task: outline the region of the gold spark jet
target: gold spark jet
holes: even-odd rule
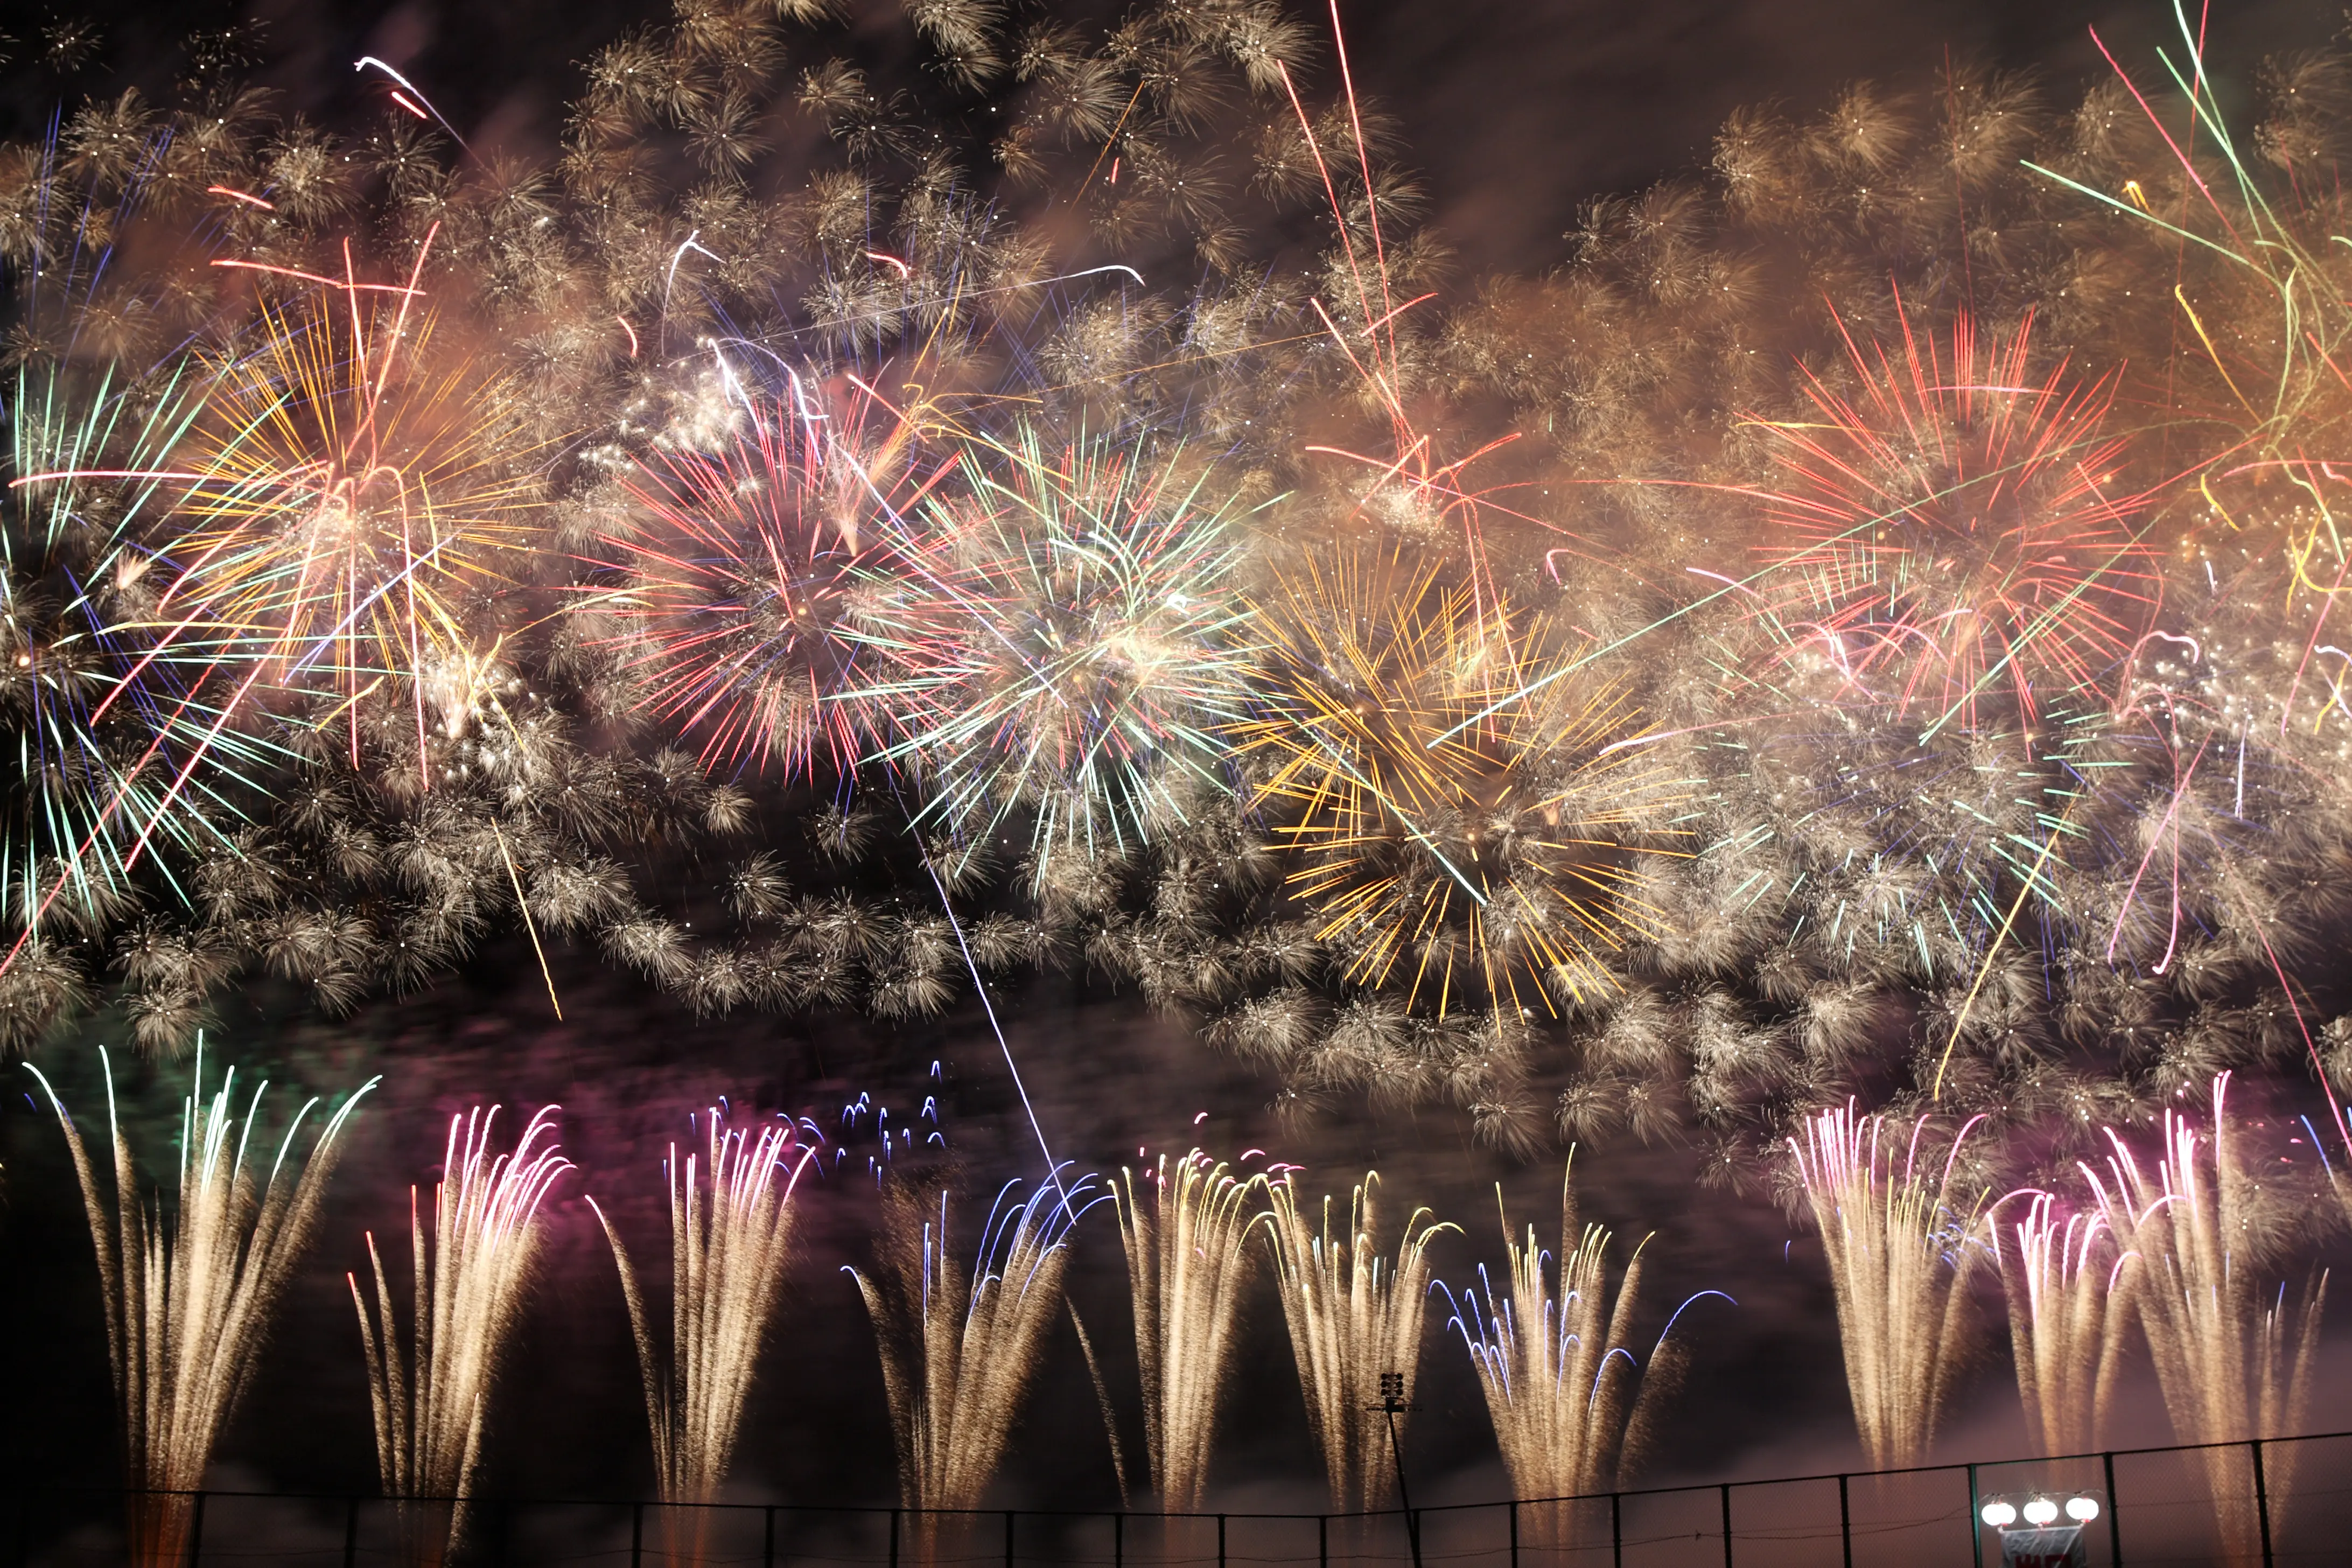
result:
[[[2263,1199],[2253,1173],[2233,1150],[2225,1072],[2214,1079],[2210,1138],[2192,1116],[2168,1109],[2163,1123],[2163,1155],[2150,1175],[2112,1130],[2105,1176],[2084,1166],[2103,1218],[2125,1250],[2138,1254],[2142,1280],[2135,1298],[2176,1440],[2183,1444],[2232,1444],[2294,1434],[2304,1426],[2326,1286],[2323,1270],[2291,1306],[2282,1291],[2267,1304],[2255,1279],[2260,1259],[2249,1244]],[[2256,1563],[2263,1557],[2249,1450],[2223,1446],[2201,1453],[2227,1562]],[[2296,1453],[2292,1443],[2269,1449],[2264,1461],[2271,1529],[2276,1532],[2292,1488]]]
[[[406,1342],[372,1232],[367,1237],[373,1286],[373,1321],[360,1281],[347,1275],[359,1319],[369,1376],[381,1480],[386,1495],[400,1501],[401,1552],[410,1564],[439,1568],[465,1531],[491,1387],[515,1325],[540,1246],[540,1208],[552,1184],[572,1166],[555,1149],[551,1105],[534,1115],[510,1155],[489,1152],[499,1108],[452,1116],[441,1180],[436,1186],[431,1246],[412,1191],[413,1296]]]
[[[1605,1491],[1622,1485],[1643,1447],[1655,1412],[1676,1389],[1685,1362],[1680,1341],[1663,1335],[1645,1371],[1632,1353],[1631,1334],[1643,1281],[1643,1247],[1637,1247],[1611,1295],[1608,1257],[1614,1235],[1598,1223],[1581,1223],[1573,1184],[1572,1151],[1562,1185],[1560,1239],[1549,1270],[1534,1226],[1516,1243],[1506,1216],[1502,1223],[1508,1279],[1506,1297],[1498,1303],[1488,1286],[1483,1313],[1473,1297],[1468,1316],[1456,1315],[1517,1498],[1556,1499]],[[1578,1542],[1575,1505],[1525,1510],[1530,1543],[1542,1550],[1570,1551]]]
[[[1919,1148],[1930,1118],[1900,1124],[1880,1115],[1859,1115],[1851,1104],[1813,1113],[1805,1121],[1803,1138],[1790,1140],[1831,1272],[1850,1396],[1865,1455],[1874,1469],[1922,1465],[1958,1371],[1967,1312],[1966,1281],[1979,1256],[1970,1244],[1982,1200],[1979,1193],[1962,1210],[1952,1199],[1953,1167],[1970,1121],[1955,1140],[1937,1173]],[[1905,1141],[1900,1168],[1885,1148],[1890,1129]]]
[[[1241,1178],[1195,1148],[1173,1163],[1164,1154],[1144,1176],[1147,1194],[1139,1194],[1133,1170],[1125,1170],[1114,1194],[1129,1275],[1150,1479],[1163,1510],[1197,1511],[1204,1493],[1218,1401],[1230,1363],[1232,1340],[1249,1269],[1250,1193],[1259,1178]]]
[[[1370,1413],[1378,1409],[1381,1373],[1401,1371],[1410,1379],[1417,1365],[1431,1271],[1426,1247],[1434,1236],[1457,1227],[1435,1222],[1426,1208],[1416,1208],[1402,1227],[1393,1261],[1382,1256],[1377,1241],[1379,1175],[1371,1172],[1353,1189],[1347,1235],[1332,1235],[1330,1197],[1325,1197],[1319,1228],[1301,1207],[1294,1173],[1268,1183],[1267,1234],[1285,1317],[1309,1419],[1325,1461],[1332,1510],[1351,1514],[1386,1506],[1393,1475],[1386,1426]]]
[[[2137,1274],[2136,1254],[2119,1254],[2104,1216],[2093,1212],[2059,1218],[2052,1194],[2033,1193],[2023,1218],[2007,1226],[1994,1218],[1988,1223],[2008,1303],[2013,1363],[2030,1435],[2048,1456],[2090,1453],[2105,1446]]]
[[[707,1156],[688,1152],[681,1163],[674,1144],[666,1162],[672,1271],[671,1335],[667,1355],[657,1344],[639,1282],[620,1237],[601,1207],[589,1199],[614,1255],[637,1348],[656,1464],[656,1489],[664,1509],[669,1561],[698,1564],[708,1559],[708,1511],[727,1478],[761,1351],[774,1319],[792,1246],[796,1182],[812,1155],[796,1148],[790,1124],[771,1124],[753,1133],[728,1127],[722,1110],[709,1110]]]
[[[1063,1304],[1068,1232],[1087,1205],[1087,1183],[1064,1186],[1057,1173],[1020,1203],[1001,1193],[982,1234],[971,1277],[958,1265],[949,1245],[949,1195],[940,1192],[936,1201],[899,1189],[885,1191],[879,1268],[871,1275],[853,1272],[875,1328],[898,1458],[902,1500],[915,1511],[915,1550],[927,1562],[936,1553],[940,1510],[975,1510],[997,1471],[1021,1405],[1034,1373],[1045,1339]]]
[[[258,1180],[245,1158],[268,1083],[257,1087],[240,1125],[234,1114],[235,1068],[207,1101],[202,1091],[203,1060],[200,1038],[194,1085],[182,1105],[177,1211],[170,1217],[139,1201],[135,1163],[119,1121],[110,1059],[100,1050],[107,1083],[113,1187],[102,1194],[83,1141],[47,1079],[27,1064],[59,1117],[79,1184],[100,1271],[113,1382],[123,1414],[130,1560],[136,1568],[174,1568],[187,1558],[194,1502],[214,1447],[250,1377],[275,1309],[318,1224],[326,1184],[339,1156],[341,1134],[360,1100],[381,1080],[373,1077],[328,1119],[306,1159],[288,1173],[295,1135],[320,1100],[310,1099],[290,1121],[267,1175]]]

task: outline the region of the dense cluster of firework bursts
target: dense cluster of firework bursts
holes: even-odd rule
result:
[[[0,1049],[25,1055],[96,1011],[152,1054],[184,1050],[232,984],[297,987],[331,1012],[433,980],[499,931],[527,939],[560,1010],[559,949],[580,943],[695,1005],[926,1017],[1055,967],[1140,994],[1274,1077],[1286,1109],[1449,1102],[1498,1148],[1696,1137],[1728,1183],[1796,1171],[1830,1246],[1864,1433],[1885,1457],[1916,1453],[1943,1400],[1958,1243],[1981,1233],[2013,1282],[2029,1402],[2052,1442],[2089,1430],[2116,1333],[2144,1320],[2176,1412],[2203,1399],[2197,1432],[2286,1418],[2284,1371],[2249,1395],[2200,1357],[2253,1310],[2224,1210],[2256,1204],[2187,1131],[2225,1072],[2317,1093],[2352,1072],[2352,997],[2331,958],[2352,921],[2352,658],[2331,616],[2352,560],[2336,515],[2352,409],[2352,275],[2336,158],[2352,122],[2352,64],[2316,55],[2268,69],[2250,131],[2221,114],[2195,35],[2154,84],[2124,67],[2070,108],[2002,76],[1954,68],[1915,89],[1856,87],[1816,117],[1735,116],[1706,174],[1588,207],[1565,265],[1540,277],[1457,280],[1334,29],[1245,0],[1145,7],[1100,37],[958,0],[908,5],[926,97],[863,65],[817,5],[682,1],[677,17],[599,52],[546,167],[468,146],[415,81],[362,60],[340,132],[278,115],[209,38],[168,103],[99,92],[0,157],[0,259],[9,278],[0,711],[19,759],[1,786]],[[991,1268],[1044,1279],[1073,1215],[1031,1208],[994,1221],[979,1270],[949,1262],[945,1210],[902,1215],[908,1261],[869,1280],[921,1496],[970,1493],[954,1432],[987,1431],[1038,1331]],[[514,1214],[494,1240],[418,1225],[408,1325],[375,1270],[371,1352],[387,1484],[462,1490],[488,1371],[448,1343],[502,1321],[535,1198],[474,1163],[478,1129],[453,1146],[449,1215]],[[1114,1195],[1135,1273],[1155,1488],[1196,1494],[1242,1178],[1190,1166]],[[1353,1400],[1428,1234],[1408,1223],[1395,1264],[1278,1205],[1279,1277],[1345,1332],[1292,1324],[1319,1401]],[[758,1153],[717,1142],[676,1200],[676,1266],[756,1318],[784,1211]],[[730,1405],[696,1383],[750,1352],[686,1315],[665,1352],[629,1274],[667,1489],[701,1495]],[[1562,1357],[1521,1322],[1550,1287],[1531,1241],[1474,1342],[1496,1395]],[[1619,1439],[1511,1416],[1528,1476],[1589,1478]],[[1972,1128],[1945,1154],[1822,1106]],[[1970,1193],[2019,1184],[2095,1197],[1970,1216]],[[2151,1179],[2112,1140],[2162,1121],[2168,1153]],[[1365,1496],[1375,1465],[1333,1451],[1334,1487]],[[2239,1359],[2302,1354],[2283,1319]]]
[[[1607,1226],[1581,1223],[1573,1182],[1565,1184],[1557,1247],[1502,1218],[1503,1269],[1462,1290],[1436,1281],[1437,1254],[1467,1243],[1423,1208],[1395,1224],[1375,1173],[1316,1216],[1296,1165],[1221,1163],[1197,1149],[1100,1179],[1061,1167],[998,1192],[967,1258],[957,1241],[951,1178],[876,1161],[881,1214],[867,1267],[848,1268],[872,1323],[905,1505],[927,1559],[944,1519],[984,1502],[1066,1314],[1094,1385],[1123,1500],[1184,1513],[1205,1506],[1245,1300],[1275,1291],[1335,1511],[1384,1508],[1401,1481],[1381,1426],[1407,1415],[1393,1381],[1418,1373],[1431,1305],[1451,1305],[1442,1335],[1465,1349],[1517,1498],[1540,1503],[1528,1517],[1538,1544],[1574,1545],[1580,1500],[1627,1485],[1689,1363],[1696,1294],[1658,1322],[1642,1304],[1644,1242],[1619,1269]],[[1981,1331],[1976,1276],[1998,1272],[2030,1445],[2054,1458],[2114,1446],[2109,1398],[2124,1367],[2147,1361],[2179,1441],[2215,1446],[2302,1426],[2326,1277],[2315,1275],[2295,1302],[2267,1281],[2285,1237],[2244,1141],[2265,1126],[2232,1117],[2227,1076],[2210,1085],[2211,1114],[2166,1113],[2151,1170],[2128,1137],[2106,1129],[2105,1161],[2078,1167],[2075,1199],[2029,1187],[1993,1199],[1968,1147],[1978,1125],[1819,1110],[1774,1159],[1819,1227],[1862,1448],[1876,1468],[1926,1463],[1961,1359]],[[269,1334],[278,1300],[311,1243],[340,1140],[373,1080],[323,1117],[314,1099],[289,1119],[264,1177],[263,1084],[238,1114],[234,1070],[207,1100],[201,1060],[184,1111],[176,1215],[148,1197],[110,1100],[110,1181],[99,1178],[78,1127],[43,1078],[83,1189],[123,1417],[132,1560],[163,1565],[185,1556],[192,1498]],[[373,1236],[350,1237],[366,1268],[351,1275],[384,1494],[398,1500],[403,1560],[437,1563],[464,1535],[503,1358],[525,1313],[544,1233],[583,1175],[561,1154],[553,1107],[507,1140],[497,1108],[453,1116],[438,1183],[412,1196],[411,1279],[395,1290]],[[641,1362],[656,1492],[664,1504],[709,1504],[729,1480],[746,1405],[795,1263],[793,1237],[806,1189],[844,1162],[817,1122],[712,1110],[698,1117],[699,1142],[664,1159],[672,1260],[667,1344],[619,1227],[584,1196],[610,1245]],[[1065,1288],[1072,1245],[1115,1227],[1129,1285],[1146,1466],[1131,1473],[1102,1363]],[[2237,1447],[2200,1452],[2226,1547],[2251,1562],[2263,1544]],[[703,1561],[707,1513],[665,1509],[670,1556]],[[2271,1521],[2292,1501],[2294,1473],[2274,1453],[2265,1484]]]
[[[1304,1115],[1359,1095],[1456,1105],[1497,1146],[1696,1135],[1743,1181],[1806,1107],[1842,1100],[1976,1112],[2063,1169],[2104,1122],[2145,1119],[2222,1069],[2341,1072],[2352,1001],[2329,966],[2352,850],[2334,447],[2352,408],[2332,165],[2344,68],[2325,59],[2275,71],[2269,116],[2242,146],[2194,74],[2158,94],[2122,72],[2065,113],[2006,79],[1956,70],[1920,95],[1856,89],[1817,121],[1735,118],[1711,174],[1591,206],[1560,271],[1454,288],[1337,34],[1234,1],[1143,12],[1100,39],[949,3],[909,7],[950,101],[937,110],[835,58],[824,19],[701,3],[595,57],[555,164],[525,168],[467,147],[412,81],[362,61],[348,136],[278,118],[205,49],[173,107],[97,96],[0,161],[0,254],[10,274],[3,710],[19,758],[6,786],[0,1047],[21,1054],[99,1006],[151,1052],[183,1050],[231,984],[290,985],[331,1011],[433,979],[499,931],[529,939],[560,1010],[560,950],[582,943],[697,1005],[928,1016],[1041,967],[1127,986],[1274,1075]]]

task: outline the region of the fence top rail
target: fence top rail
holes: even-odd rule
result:
[[[136,1496],[401,1506],[542,1507],[610,1509],[693,1509],[754,1513],[845,1514],[875,1517],[930,1517],[1000,1521],[1005,1518],[1310,1521],[1353,1519],[1384,1519],[1444,1512],[1605,1501],[1609,1500],[1945,1473],[2024,1465],[2048,1465],[2283,1444],[2352,1439],[2352,1429],[2196,1444],[2178,1444],[2014,1458],[1683,1484],[1574,1494],[1339,1512],[1286,1512],[1113,1509],[929,1509],[884,1504],[669,1502],[651,1498],[591,1498],[362,1494],[346,1491],[269,1491],[241,1489],[0,1485],[0,1498],[19,1501],[37,1496]]]

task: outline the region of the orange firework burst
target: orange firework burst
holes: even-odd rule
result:
[[[2120,486],[2126,442],[2103,431],[2114,379],[2084,383],[2063,362],[2037,380],[2029,370],[2030,321],[2008,340],[1984,335],[1962,314],[1945,343],[1904,323],[1900,345],[1863,348],[1847,339],[1851,390],[1807,376],[1816,420],[1767,422],[1787,481],[1766,503],[1776,535],[1762,552],[1778,565],[1770,608],[1801,645],[1817,646],[1851,680],[1969,725],[1988,691],[2011,691],[2018,714],[2031,721],[2053,697],[2094,687],[2126,656],[2157,596],[2158,579],[2136,523],[2147,499]]]
[[[359,283],[348,273],[288,304],[264,303],[257,343],[215,366],[207,412],[193,437],[181,515],[191,525],[171,552],[180,570],[160,609],[180,636],[215,638],[218,657],[253,664],[277,689],[332,696],[355,716],[359,700],[383,687],[407,688],[422,744],[430,706],[467,708],[471,693],[444,691],[450,675],[482,666],[462,625],[461,596],[499,578],[497,556],[526,540],[524,510],[538,498],[537,478],[523,468],[541,444],[528,436],[515,387],[436,341],[435,315],[422,306],[414,274],[406,287]]]
[[[1671,852],[1673,783],[1642,743],[1641,717],[1622,683],[1573,672],[1545,680],[1585,655],[1528,618],[1393,556],[1311,561],[1299,574],[1280,576],[1258,613],[1269,649],[1261,712],[1239,730],[1240,747],[1267,768],[1258,797],[1288,803],[1292,818],[1279,828],[1299,860],[1289,886],[1321,915],[1318,938],[1342,945],[1349,981],[1380,986],[1407,964],[1412,998],[1432,993],[1441,1013],[1474,988],[1495,1004],[1526,1008],[1525,983],[1549,1011],[1555,997],[1580,1002],[1612,989],[1613,957],[1655,924],[1627,882],[1642,857]]]

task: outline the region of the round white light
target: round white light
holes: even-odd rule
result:
[[[2065,1511],[2068,1517],[2075,1521],[2086,1523],[2098,1518],[2101,1510],[2098,1500],[2086,1496],[2077,1496],[2068,1500],[2065,1505]]]
[[[2045,1526],[2055,1521],[2059,1512],[2058,1505],[2048,1498],[2035,1498],[2026,1504],[2022,1511],[2027,1521],[2036,1526]]]
[[[2018,1513],[2012,1505],[2005,1501],[1996,1500],[1984,1505],[1980,1511],[1980,1515],[1985,1523],[1995,1528],[2003,1528],[2014,1522]]]

